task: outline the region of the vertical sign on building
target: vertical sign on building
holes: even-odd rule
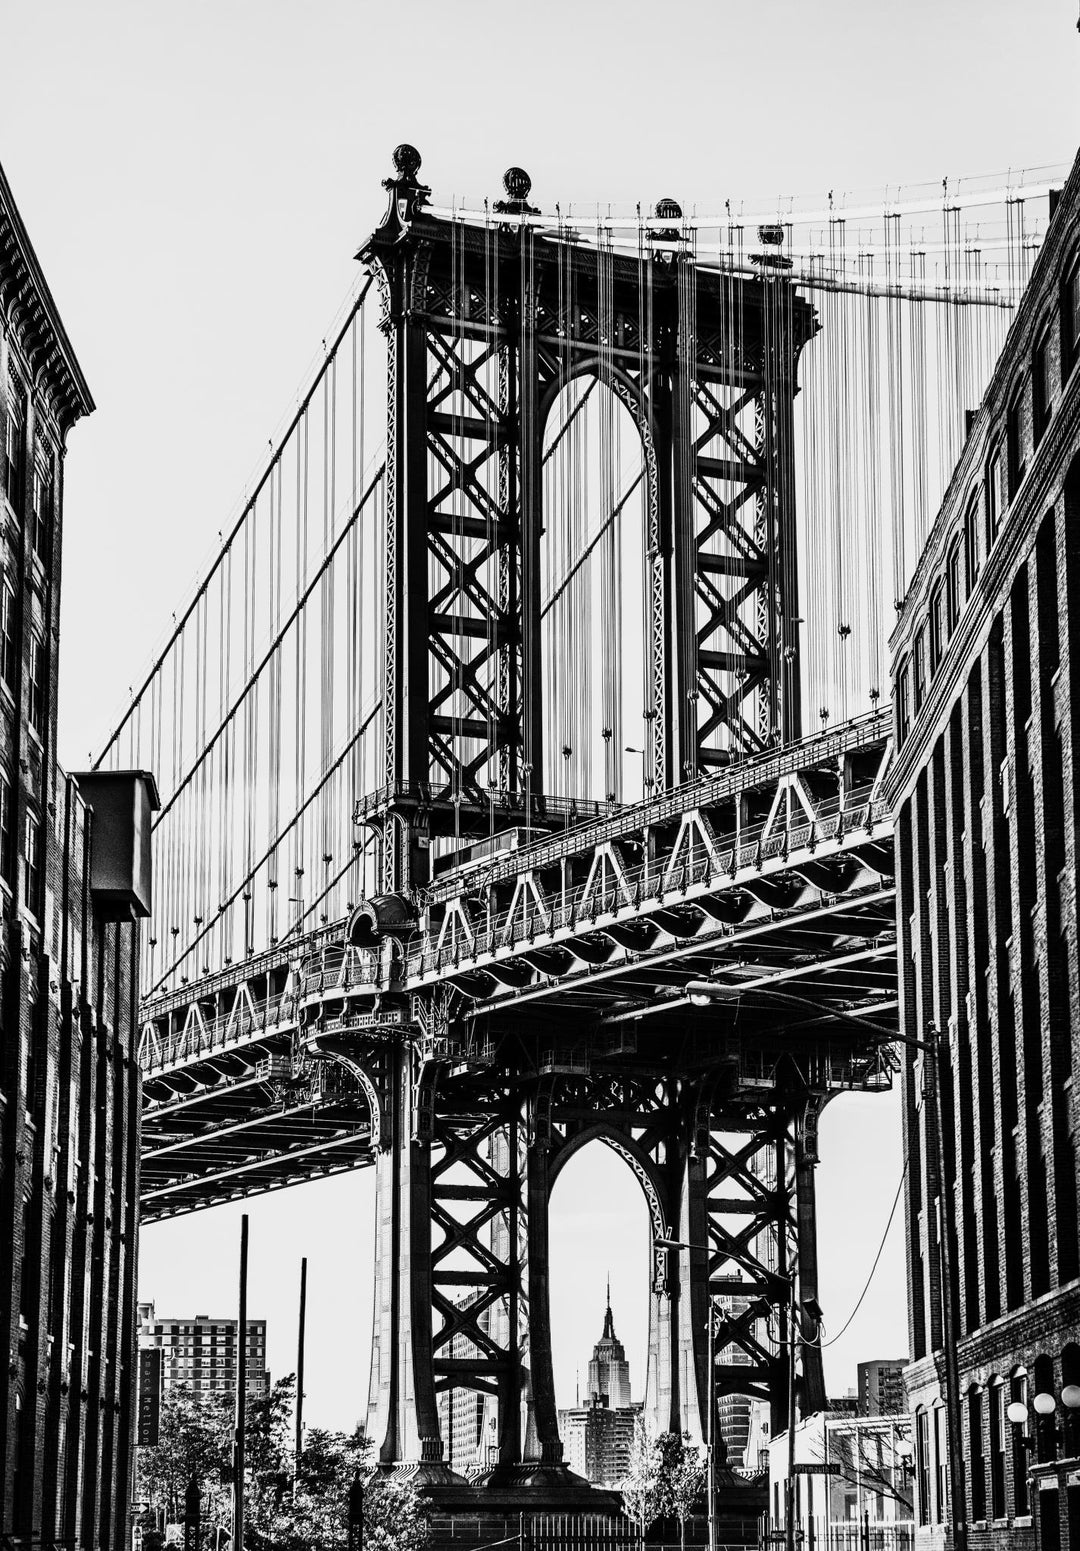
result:
[[[157,1446],[159,1441],[162,1371],[162,1352],[160,1348],[147,1348],[139,1350],[138,1390],[138,1417],[137,1442],[139,1446]]]

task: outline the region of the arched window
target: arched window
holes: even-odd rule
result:
[[[977,1386],[969,1388],[967,1400],[968,1447],[971,1505],[971,1516],[974,1521],[986,1520],[986,1449],[984,1431],[984,1399],[982,1390]]]
[[[1037,1459],[1041,1462],[1053,1459],[1058,1398],[1055,1389],[1053,1360],[1048,1354],[1040,1354],[1033,1364],[1032,1381],[1030,1386],[1033,1409],[1032,1426],[1035,1438]],[[1046,1409],[1052,1401],[1055,1410]]]
[[[1013,1370],[1010,1380],[1010,1402],[1028,1408],[1028,1420],[1023,1423],[1010,1423],[1012,1438],[1012,1511],[1014,1517],[1026,1515],[1030,1510],[1027,1476],[1027,1453],[1024,1439],[1029,1436],[1028,1428],[1033,1427],[1033,1419],[1030,1409],[1030,1400],[1027,1370],[1021,1366]]]
[[[1061,368],[1062,386],[1067,381],[1080,356],[1080,249],[1065,269],[1065,277],[1062,283],[1060,303],[1061,347]]]
[[[994,451],[987,465],[985,480],[986,528],[987,550],[991,549],[999,531],[1004,494],[1002,487],[1002,463],[1000,447]]]
[[[981,568],[982,557],[981,526],[979,519],[980,497],[976,490],[971,496],[965,516],[965,553],[966,573],[965,577],[966,593],[969,598],[973,591]]]
[[[993,1376],[988,1387],[991,1508],[991,1517],[996,1520],[1005,1517],[1006,1509],[1005,1489],[1006,1471],[1007,1427],[1005,1389],[1001,1377]]]
[[[931,1523],[931,1510],[929,1416],[925,1408],[919,1406],[915,1415],[917,1511],[919,1525],[927,1525]]]
[[[949,550],[946,573],[947,623],[947,630],[950,637],[956,627],[960,616],[963,584],[961,568],[961,538],[957,534]]]
[[[1008,481],[1007,500],[1013,499],[1026,473],[1026,442],[1024,432],[1024,385],[1020,384],[1009,404],[1006,416],[1006,448]]]
[[[1038,445],[1049,423],[1053,411],[1054,389],[1054,378],[1052,358],[1052,332],[1049,325],[1041,334],[1034,348],[1032,359],[1032,414],[1033,444]]]
[[[929,618],[929,662],[931,679],[936,672],[942,657],[946,640],[945,615],[945,579],[941,578],[935,586],[931,595]]]
[[[903,745],[910,731],[912,710],[911,705],[911,687],[909,666],[906,659],[900,663],[896,679],[896,705],[897,739],[898,747]]]
[[[916,634],[913,649],[913,712],[917,715],[925,699],[927,685],[926,662],[926,625],[922,624]]]

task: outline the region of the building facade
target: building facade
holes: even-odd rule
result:
[[[237,1319],[203,1316],[157,1316],[154,1302],[138,1304],[138,1343],[140,1350],[161,1349],[162,1389],[183,1385],[196,1394],[220,1394],[235,1396],[238,1370]],[[247,1320],[246,1389],[249,1400],[266,1396],[270,1389],[270,1375],[266,1365],[266,1321]]]
[[[0,1389],[0,1532],[16,1541],[37,1539],[87,1547],[124,1547],[132,1476],[140,1090],[137,1056],[138,920],[149,908],[149,813],[157,798],[144,774],[68,777],[56,762],[56,699],[59,634],[63,465],[68,432],[94,406],[5,176],[0,168],[0,1234],[11,1275],[0,1280],[0,1314],[6,1355]]]
[[[894,1415],[902,1412],[906,1409],[903,1371],[909,1361],[906,1357],[895,1359],[875,1359],[857,1364],[858,1411],[863,1416]]]
[[[1080,162],[1057,201],[1033,274],[902,607],[892,643],[897,752],[891,790],[895,807],[901,1028],[907,1043],[904,1079],[911,1363],[904,1374],[914,1422],[918,1543],[1080,1549],[1080,1454],[1074,1417],[1080,1394],[1080,1249],[1077,1212],[1077,1079],[1080,1072],[1080,983],[1076,883],[1078,801],[1073,748],[1080,729]]]

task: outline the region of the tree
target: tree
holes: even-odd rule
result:
[[[627,1513],[637,1522],[642,1539],[649,1525],[661,1514],[660,1489],[661,1455],[657,1438],[650,1433],[643,1418],[639,1416],[635,1421],[634,1432],[630,1450],[629,1471],[620,1488]]]
[[[707,1488],[705,1464],[701,1453],[693,1444],[688,1434],[669,1433],[661,1434],[656,1442],[660,1459],[659,1490],[660,1516],[677,1518],[680,1529],[680,1545],[685,1547],[685,1524]]]
[[[167,1519],[177,1522],[182,1517],[185,1492],[189,1482],[194,1478],[203,1496],[210,1502],[221,1493],[222,1482],[231,1468],[232,1402],[226,1395],[196,1396],[186,1385],[175,1385],[166,1390],[162,1398],[158,1445],[139,1449],[138,1465],[140,1488],[152,1506],[163,1511]]]
[[[411,1483],[371,1469],[371,1446],[360,1429],[351,1436],[316,1428],[309,1430],[299,1463],[295,1459],[292,1423],[296,1377],[290,1375],[276,1383],[266,1395],[249,1401],[247,1412],[245,1472],[245,1542],[251,1551],[346,1551],[347,1508],[350,1485],[359,1474],[364,1483],[364,1542],[366,1551],[423,1551],[429,1541],[425,1504]],[[180,1385],[167,1390],[162,1405],[161,1442],[157,1448],[140,1450],[140,1481],[145,1495],[175,1521],[181,1519],[186,1485],[194,1477],[202,1499],[203,1545],[214,1545],[216,1528],[231,1529],[234,1402],[229,1395],[196,1396]]]

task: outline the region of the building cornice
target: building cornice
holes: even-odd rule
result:
[[[33,374],[35,386],[44,384],[52,401],[61,433],[65,437],[73,424],[96,407],[17,206],[4,170],[0,165],[0,313],[11,328]]]

